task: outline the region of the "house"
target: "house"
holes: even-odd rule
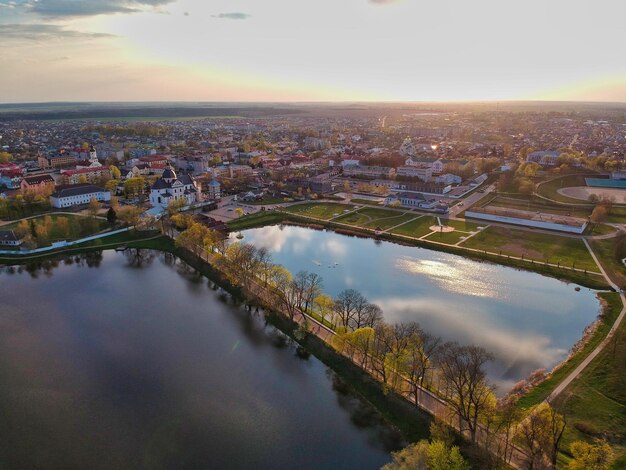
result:
[[[539,164],[543,166],[553,166],[557,164],[558,159],[560,155],[559,152],[551,151],[536,151],[528,154],[526,160],[529,163],[533,162]]]
[[[212,179],[207,183],[206,188],[206,193],[209,199],[215,200],[219,200],[221,197],[221,186],[219,182],[215,179]]]
[[[8,189],[15,189],[20,188],[23,172],[22,168],[18,165],[8,163],[10,164],[0,164],[0,187],[4,187]]]
[[[390,167],[369,166],[353,165],[344,166],[343,173],[344,176],[362,177],[369,178],[392,178],[395,174],[395,169]]]
[[[76,158],[69,154],[63,153],[54,155],[38,156],[38,164],[40,167],[45,169],[50,168],[60,168],[65,167],[72,166],[76,164]]]
[[[67,184],[77,184],[81,182],[81,178],[85,182],[94,183],[102,179],[110,179],[111,175],[109,168],[101,165],[98,166],[90,167],[78,167],[72,170],[62,170],[61,175],[67,178]]]
[[[410,157],[405,160],[405,166],[418,166],[429,165],[432,170],[432,174],[437,175],[443,172],[444,166],[444,162],[440,159],[433,160],[431,159],[421,159]]]
[[[446,173],[446,174],[438,176],[435,178],[435,182],[447,185],[458,184],[462,183],[462,179],[460,176],[448,173]]]
[[[80,205],[87,204],[93,199],[102,202],[110,201],[111,197],[111,193],[99,187],[89,183],[82,183],[80,184],[74,184],[58,186],[55,191],[50,197],[50,202],[53,208],[65,208]]]
[[[53,191],[55,187],[55,180],[48,174],[39,175],[27,176],[22,179],[20,186],[22,192],[29,192],[44,193],[49,191]]]
[[[152,187],[150,193],[150,202],[153,207],[164,209],[173,201],[184,199],[187,205],[191,205],[202,201],[201,188],[200,184],[191,176],[185,174],[178,176],[170,165],[168,165]]]
[[[23,242],[23,238],[21,238],[12,230],[0,230],[0,246],[20,246]]]
[[[418,164],[414,165],[402,166],[397,168],[397,176],[400,177],[418,178],[423,181],[428,181],[432,178],[433,172],[432,165],[428,164]]]
[[[225,164],[227,165],[222,165],[209,169],[209,173],[211,173],[214,178],[221,178],[219,177],[232,178],[243,177],[252,175],[253,171],[252,168],[246,165],[230,164]]]
[[[390,195],[385,199],[384,204],[389,205],[399,202],[400,205],[407,208],[418,208],[426,210],[429,210],[440,213],[448,213],[448,207],[444,204],[439,203],[434,199],[427,199],[422,193],[404,192],[394,194]]]
[[[415,147],[410,137],[407,137],[403,142],[400,147],[400,153],[402,156],[406,156],[410,157],[415,156],[416,152]]]

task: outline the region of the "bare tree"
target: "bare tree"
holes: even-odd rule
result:
[[[485,412],[490,402],[494,399],[492,387],[487,381],[483,366],[494,357],[480,346],[462,346],[455,342],[444,344],[438,357],[439,366],[442,378],[446,384],[452,391],[451,406],[458,416],[460,433],[463,433],[465,423],[469,431],[472,442],[476,442],[476,438],[481,415]]]

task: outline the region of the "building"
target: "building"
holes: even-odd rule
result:
[[[9,189],[15,189],[20,188],[23,172],[22,168],[18,165],[9,163],[10,164],[0,164],[0,186]]]
[[[557,164],[558,159],[560,155],[559,152],[551,151],[536,151],[528,154],[526,160],[529,163],[533,162],[539,164],[543,166],[553,166]]]
[[[62,170],[61,175],[67,178],[67,184],[77,184],[81,182],[81,178],[85,182],[95,183],[103,179],[110,179],[111,175],[109,168],[101,165],[100,166],[90,167],[77,167],[77,169],[69,170]]]
[[[230,164],[222,165],[209,169],[209,173],[215,178],[235,178],[240,177],[251,176],[253,172],[252,168],[246,165]]]
[[[44,193],[49,191],[53,191],[55,187],[55,180],[48,174],[39,175],[27,176],[23,178],[20,184],[20,187],[23,192],[28,192],[28,191],[40,193]]]
[[[446,174],[438,176],[435,178],[435,182],[447,185],[458,184],[462,183],[462,179],[460,176],[448,173],[446,173]]]
[[[420,166],[429,165],[432,170],[432,174],[437,175],[443,172],[444,166],[444,162],[440,159],[433,160],[431,159],[426,159],[408,158],[405,162],[405,166]]]
[[[412,157],[416,155],[416,152],[415,147],[410,137],[407,137],[403,142],[400,147],[400,155],[408,157]]]
[[[201,188],[200,184],[196,182],[192,176],[188,175],[183,175],[177,176],[173,168],[169,164],[152,187],[150,193],[150,202],[153,207],[163,209],[167,208],[169,204],[173,201],[184,199],[187,205],[191,205],[202,201]]]
[[[55,191],[50,197],[50,202],[53,208],[66,208],[79,205],[87,204],[93,199],[102,202],[110,201],[111,197],[111,193],[95,185],[87,183],[75,184],[58,186]]]
[[[377,179],[372,181],[371,184],[378,187],[384,187],[390,190],[425,193],[430,194],[444,194],[450,191],[451,187],[442,183],[424,182],[418,181],[412,182],[392,180]]]
[[[23,239],[18,236],[13,230],[0,230],[0,246],[18,246],[23,243]]]
[[[401,192],[395,194],[389,195],[384,202],[385,205],[391,205],[398,202],[402,206],[408,208],[418,208],[432,211],[440,213],[448,213],[448,207],[444,204],[438,203],[434,198],[428,199],[421,193],[405,192]]]
[[[209,199],[216,200],[220,199],[221,197],[221,186],[219,182],[215,179],[210,180],[206,185],[206,193]]]
[[[76,158],[69,154],[61,153],[62,154],[51,155],[41,156],[43,155],[38,156],[38,164],[41,168],[45,169],[50,168],[60,168],[72,166],[76,164]]]
[[[428,164],[421,164],[417,165],[402,166],[397,168],[397,176],[400,177],[418,178],[423,181],[428,181],[433,177],[433,172],[432,165]]]
[[[344,166],[343,173],[344,176],[353,177],[376,178],[392,178],[395,174],[395,169],[390,167],[369,166],[353,165]]]
[[[611,172],[610,178],[613,180],[626,180],[626,171],[622,170],[618,171],[615,171]]]

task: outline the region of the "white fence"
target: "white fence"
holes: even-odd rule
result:
[[[120,229],[95,235],[72,241],[61,241],[55,242],[50,246],[28,250],[0,250],[0,255],[28,255],[50,251],[71,246],[93,240],[103,238],[130,230],[133,227],[128,227],[126,228]]]
[[[538,228],[571,233],[582,234],[587,226],[587,222],[585,222],[579,226],[574,226],[549,222],[511,217],[483,213],[470,211],[466,211],[464,216],[468,217],[504,223]]]

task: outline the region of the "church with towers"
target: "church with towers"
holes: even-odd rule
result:
[[[201,186],[191,175],[183,174],[178,177],[170,164],[168,164],[161,175],[156,181],[151,188],[149,201],[154,208],[166,209],[171,202],[182,199],[185,199],[188,205],[196,204],[202,201]]]

